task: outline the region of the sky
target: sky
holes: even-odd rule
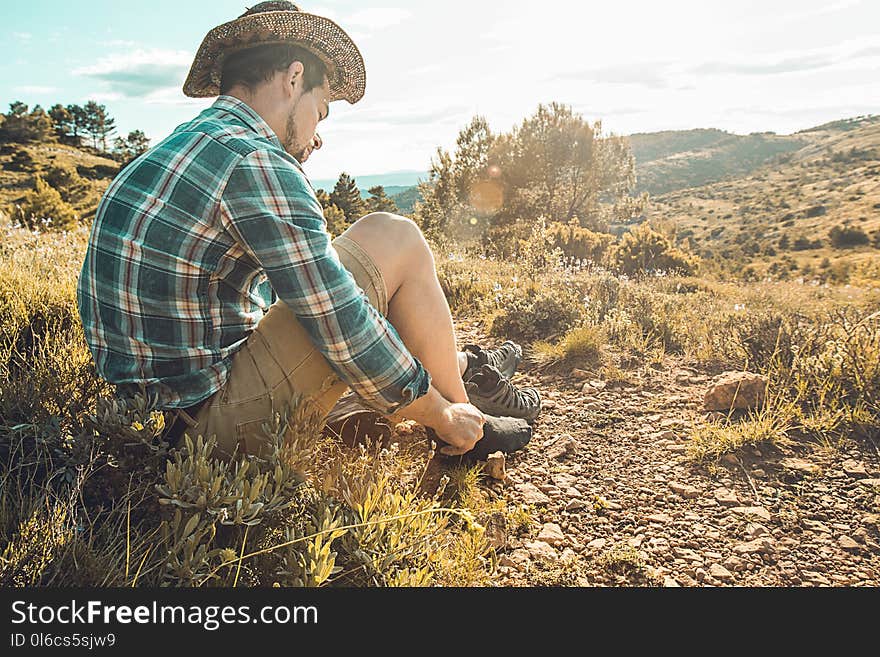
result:
[[[880,112],[880,3],[875,0],[689,0],[591,2],[558,0],[489,2],[482,0],[383,2],[324,0],[298,3],[302,10],[332,18],[351,35],[364,56],[367,74],[366,96],[353,107],[340,100],[319,128],[325,146],[305,164],[311,178],[334,178],[343,170],[356,176],[404,170],[427,171],[437,147],[453,149],[457,133],[476,115],[483,115],[495,131],[508,131],[543,104],[555,101],[569,105],[591,122],[600,120],[605,133],[626,134],[690,128],[717,128],[740,134],[769,131],[786,134],[841,118]],[[211,99],[187,99],[180,89],[199,44],[210,28],[235,18],[254,2],[243,0],[151,0],[143,4],[113,0],[0,0],[0,107],[4,112],[13,100],[48,106],[96,100],[106,105],[121,134],[140,128],[155,142],[211,104]]]

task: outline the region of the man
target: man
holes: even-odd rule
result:
[[[465,454],[483,437],[486,417],[471,401],[478,400],[490,409],[533,417],[540,405],[536,390],[517,390],[507,381],[522,353],[510,342],[498,350],[457,352],[450,311],[436,275],[432,253],[416,224],[403,217],[379,212],[360,218],[332,243],[317,199],[301,165],[322,144],[316,129],[337,99],[354,104],[365,94],[365,70],[360,52],[345,32],[330,20],[302,12],[290,2],[262,2],[235,20],[211,30],[202,42],[183,89],[188,96],[219,98],[212,106],[127,166],[108,188],[98,209],[78,286],[78,308],[99,373],[124,392],[144,386],[162,408],[177,410],[189,434],[216,435],[222,454],[259,454],[264,445],[260,429],[270,415],[302,394],[326,415],[348,387],[380,414],[410,418],[433,430],[449,455]],[[475,379],[470,396],[463,379]]]

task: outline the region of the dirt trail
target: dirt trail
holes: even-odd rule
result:
[[[628,370],[629,384],[582,393],[583,380],[543,373],[525,361],[512,381],[518,385],[537,385],[545,402],[530,445],[508,459],[506,482],[483,482],[487,496],[504,495],[509,502],[531,505],[534,522],[529,529],[490,527],[500,555],[496,583],[503,586],[556,584],[590,586],[652,585],[829,586],[880,586],[880,453],[872,442],[851,442],[843,450],[822,449],[817,445],[765,450],[747,448],[727,457],[715,468],[694,465],[684,458],[691,425],[703,417],[702,397],[715,373],[701,371],[670,357],[659,370]],[[457,322],[458,341],[493,345],[475,323]]]

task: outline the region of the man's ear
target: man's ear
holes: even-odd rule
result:
[[[285,80],[287,84],[291,86],[294,91],[301,87],[303,84],[304,67],[301,61],[293,61],[289,66],[285,72]]]

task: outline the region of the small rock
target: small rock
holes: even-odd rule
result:
[[[590,372],[579,368],[574,368],[571,372],[571,376],[576,379],[583,380],[588,379],[594,375]]]
[[[545,505],[550,503],[550,498],[539,490],[532,483],[525,483],[517,486],[517,489],[522,493],[524,501],[528,504],[541,505]]]
[[[770,512],[766,508],[757,506],[750,507],[738,506],[730,509],[730,511],[738,515],[758,517],[765,521],[769,522],[771,518]]]
[[[646,516],[646,520],[650,522],[663,524],[668,523],[673,521],[672,517],[666,514],[662,513],[657,513]]]
[[[496,451],[488,456],[483,468],[487,475],[496,480],[503,481],[506,479],[506,458],[504,453],[500,451]]]
[[[585,505],[581,499],[576,498],[569,501],[566,505],[564,511],[574,511],[578,510],[583,509]]]
[[[596,390],[602,390],[606,388],[606,382],[601,380],[589,380],[589,385]]]
[[[767,536],[769,533],[766,527],[758,523],[749,522],[746,527],[745,532],[746,537],[750,540],[753,540],[759,537],[763,536]]]
[[[530,556],[535,559],[543,559],[555,561],[558,557],[557,551],[547,543],[543,541],[533,541],[525,544],[525,548],[527,549]]]
[[[541,404],[542,409],[545,409],[550,410],[555,408],[556,406],[556,402],[552,400],[543,400]]]
[[[676,588],[681,586],[672,576],[666,575],[663,580],[663,586],[665,587]]]
[[[725,488],[719,488],[714,491],[714,496],[717,503],[723,506],[736,506],[740,504],[740,500],[734,491],[729,490]]]
[[[733,409],[751,409],[756,408],[763,404],[767,383],[767,377],[759,374],[747,372],[728,371],[721,374],[704,395],[704,409],[712,411],[727,411]]]
[[[771,554],[776,551],[771,540],[766,538],[757,538],[757,539],[741,544],[734,546],[733,551],[739,554],[754,554],[758,553],[767,554]]]
[[[865,486],[880,489],[880,478],[873,478],[871,479],[863,479],[859,480],[860,484]]]
[[[542,528],[538,536],[538,541],[542,541],[553,546],[560,545],[566,541],[565,535],[559,525],[555,523],[545,523]]]
[[[709,574],[714,578],[724,581],[729,581],[733,579],[733,575],[728,569],[723,566],[719,564],[712,564],[709,569]]]
[[[746,564],[741,558],[731,555],[723,562],[723,566],[732,571],[737,572],[742,571],[745,567]]]
[[[810,583],[824,585],[830,587],[831,583],[823,574],[813,571],[802,571],[802,574]]]
[[[867,472],[864,464],[853,460],[846,460],[842,466],[843,472],[848,476],[855,478],[860,478],[867,477]]]
[[[687,499],[693,499],[700,496],[700,490],[693,486],[677,482],[670,482],[669,487],[677,494]]]
[[[591,541],[587,544],[587,547],[598,550],[602,549],[607,543],[607,539],[603,538],[598,538]]]
[[[504,567],[508,567],[517,568],[518,564],[508,555],[502,555],[498,561],[498,565]]]
[[[806,528],[812,531],[829,534],[833,531],[825,524],[820,521],[816,521],[808,519],[803,519],[802,522]]]
[[[843,549],[849,551],[858,551],[861,549],[859,545],[855,540],[848,536],[841,536],[838,541],[838,545]]]
[[[788,457],[780,460],[779,465],[784,468],[804,474],[817,474],[820,470],[819,466],[804,459],[793,457]]]

